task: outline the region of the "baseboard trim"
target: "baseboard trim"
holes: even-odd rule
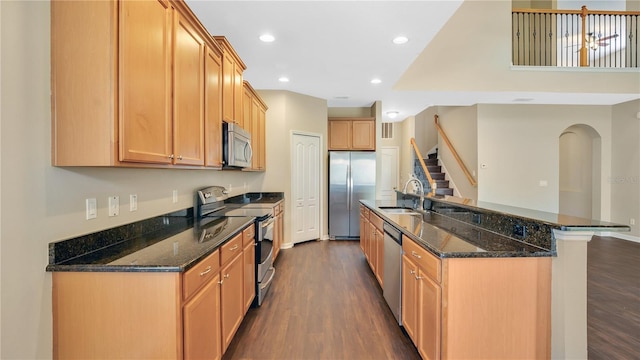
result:
[[[595,234],[599,236],[603,236],[612,237],[633,242],[640,243],[640,237],[635,236],[627,234],[628,233],[614,232],[608,232],[604,231],[606,232],[596,232]]]

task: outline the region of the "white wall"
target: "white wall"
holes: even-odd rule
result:
[[[327,105],[326,100],[286,91],[266,90],[257,90],[260,95],[269,107],[266,116],[267,130],[266,135],[267,159],[267,170],[260,186],[264,191],[285,191],[285,237],[283,245],[287,247],[292,245],[291,224],[291,216],[293,207],[291,192],[291,135],[293,130],[321,135],[322,159],[322,164],[320,188],[322,203],[320,213],[322,217],[320,233],[322,237],[328,237],[328,220],[326,216],[327,202],[326,190],[327,186],[327,126]]]
[[[467,107],[439,107],[438,110],[440,126],[469,172],[477,182],[478,159],[477,106],[469,106]],[[446,179],[450,181],[450,187],[457,189],[456,195],[465,198],[477,200],[477,188],[470,183],[461,167],[455,158],[452,151],[446,144],[440,135],[438,138],[438,156],[446,174]]]
[[[630,235],[640,237],[640,117],[640,99],[622,104],[613,107],[612,135],[614,140],[612,144],[611,173],[603,182],[611,187],[611,221],[632,226]],[[635,225],[630,225],[630,218],[635,219]]]
[[[582,123],[592,127],[601,135],[602,159],[602,207],[601,218],[607,221],[610,217],[610,206],[611,202],[610,187],[604,184],[611,171],[611,163],[606,159],[611,159],[611,106],[567,106],[559,105],[547,106],[525,105],[478,105],[478,200],[555,213],[559,210],[559,137],[565,129],[572,125]],[[540,181],[547,181],[548,186],[540,186]],[[486,168],[482,168],[482,164],[486,164]]]

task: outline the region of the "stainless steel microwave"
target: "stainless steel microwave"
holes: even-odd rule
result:
[[[252,160],[251,134],[236,124],[230,123],[223,123],[223,166],[226,167],[242,168],[251,166]]]

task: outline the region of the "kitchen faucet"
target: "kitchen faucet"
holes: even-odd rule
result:
[[[418,184],[418,188],[420,197],[419,203],[420,201],[420,209],[422,209],[422,202],[425,200],[423,199],[424,193],[424,185],[422,185],[422,181],[421,180],[417,178],[415,174],[410,174],[410,177],[408,181],[404,184],[404,188],[402,191],[403,195],[407,193],[407,187],[408,187],[410,183],[414,182]],[[415,209],[418,205],[416,201],[413,202],[413,206]]]
[[[407,189],[408,185],[412,182],[416,182],[418,186],[419,190],[419,195],[424,196],[424,188],[422,182],[417,178],[415,174],[411,174],[410,176],[411,176],[409,180],[406,182],[404,187],[403,192],[405,194],[407,193]]]

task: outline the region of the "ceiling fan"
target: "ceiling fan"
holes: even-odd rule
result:
[[[602,33],[597,35],[595,33],[591,32],[586,34],[586,46],[595,51],[596,50],[601,46],[607,46],[610,44],[606,41],[608,40],[617,38],[620,35],[616,34],[602,37]]]

